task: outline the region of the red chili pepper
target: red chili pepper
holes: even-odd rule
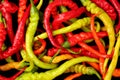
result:
[[[27,0],[19,0],[19,4],[18,15],[18,23],[19,23],[24,13],[26,8]]]
[[[116,0],[110,0],[111,4],[113,4],[113,5],[115,8],[117,12],[118,16],[118,22],[116,26],[115,27],[116,34],[120,29],[120,3]]]
[[[105,55],[100,53],[96,50],[91,47],[85,43],[81,41],[77,43],[79,44],[77,45],[79,45],[83,48],[89,51],[94,54],[100,58],[111,58],[113,56],[111,55]]]
[[[55,17],[53,22],[52,23],[52,28],[55,29],[53,28],[58,29],[59,29],[61,23],[73,18],[75,18],[79,16],[84,12],[86,12],[86,8],[84,7],[79,7],[81,8],[70,10],[72,11],[65,12],[58,15],[55,16],[57,17]]]
[[[7,32],[6,31],[2,18],[2,13],[0,13],[0,53],[2,51],[2,47],[4,42],[5,41]]]
[[[22,73],[24,73],[22,72],[26,69],[24,68],[21,69],[21,70],[11,77],[8,77],[10,78],[0,75],[0,80],[14,80]]]
[[[45,10],[44,17],[44,24],[46,31],[48,35],[48,37],[53,46],[58,47],[56,48],[60,48],[62,47],[58,44],[57,43],[53,37],[52,34],[52,29],[51,31],[49,20],[50,22],[50,17],[52,9],[56,8],[57,7],[62,5],[67,6],[71,9],[74,8],[75,10],[75,5],[77,9],[78,8],[77,4],[69,0],[64,0],[56,1],[58,0],[51,2],[47,7]]]
[[[72,48],[70,48],[72,51],[79,53],[79,54],[71,54],[68,50],[65,49],[61,49],[60,54],[71,54],[72,56],[74,56],[74,57],[79,57],[79,56],[88,56],[93,58],[100,58],[94,54],[92,54],[92,53],[82,48],[76,48],[76,47],[72,47]],[[54,56],[59,49],[58,48],[51,48],[48,50],[48,53],[47,53],[48,56],[51,56],[51,57]],[[96,48],[96,47],[93,47]],[[80,52],[80,53],[79,53]]]
[[[9,0],[4,0],[4,3],[3,1],[2,5],[6,10],[8,13],[14,13],[18,10],[18,6],[17,5],[13,3],[8,1]]]
[[[34,50],[34,53],[37,55],[41,54],[41,52],[45,50],[46,45],[46,41],[43,39],[39,39],[41,38],[37,39],[41,42],[41,47],[38,49]]]
[[[14,33],[13,29],[12,25],[13,27],[12,22],[12,15],[8,12],[7,11],[4,7],[0,9],[2,13],[4,18],[5,18],[6,22],[7,29],[6,27],[8,35],[10,39],[12,45],[14,38]]]
[[[104,10],[105,10],[106,13],[110,16],[112,20],[115,20],[117,15],[115,11],[115,10],[112,5],[111,5],[105,0],[90,0],[93,2]]]
[[[78,34],[76,34],[69,38],[68,37],[68,41],[70,45],[70,46],[74,46],[75,45],[80,41],[88,40],[89,39],[93,39],[92,33],[90,32],[81,32]],[[97,36],[100,38],[102,38],[108,36],[107,32],[103,32],[105,31],[101,32],[97,32]]]
[[[1,54],[0,55],[0,60],[3,59],[7,58],[7,57],[11,56],[17,52],[18,52],[20,48],[22,45],[22,43],[24,39],[24,28],[25,26],[27,18],[28,19],[31,6],[32,5],[29,5],[25,12],[23,17],[20,22],[18,26],[18,29],[15,36],[12,46],[10,47]],[[38,0],[33,1],[36,3],[37,3]]]

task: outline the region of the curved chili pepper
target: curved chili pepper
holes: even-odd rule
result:
[[[83,62],[88,62],[86,61],[91,62],[97,62],[99,61],[93,58],[85,57],[77,57],[79,58],[75,58],[67,61],[61,65],[57,68],[44,72],[38,73],[37,72],[33,73],[32,72],[24,73],[18,77],[17,76],[16,80],[20,80],[23,79],[24,80],[25,79],[30,80],[28,79],[35,80],[35,79],[42,80],[52,80],[56,77],[62,74],[70,67],[76,64]],[[47,78],[46,76],[47,74]]]
[[[68,54],[64,54],[57,56],[53,59],[51,63],[58,63],[64,60],[68,60],[74,58],[72,55]],[[48,56],[44,56],[40,59],[44,62],[45,62],[49,63],[52,57]]]
[[[19,4],[18,15],[18,23],[19,23],[24,13],[26,8],[27,0],[19,0]]]
[[[44,24],[46,31],[48,35],[48,39],[49,37],[51,44],[52,42],[52,45],[56,47],[60,48],[62,47],[58,44],[57,44],[52,35],[52,32],[49,24],[51,23],[49,23],[50,17],[50,11],[51,13],[52,9],[55,9],[53,8],[61,5],[69,6],[68,7],[72,9],[74,7],[75,9],[75,5],[77,9],[78,8],[76,4],[76,3],[73,2],[68,0],[62,0],[60,1],[55,1],[49,4],[45,10],[44,17]]]
[[[2,3],[2,5],[6,10],[8,13],[14,13],[18,10],[18,6],[17,5],[13,3],[8,1],[9,0],[4,0]]]
[[[108,13],[104,13],[106,12],[104,11],[95,4],[93,3],[89,0],[79,0],[82,2],[83,6],[86,6],[86,9],[92,13],[92,14],[96,14],[99,13],[99,15],[97,17],[102,21],[106,28],[107,34],[108,32],[109,43],[109,47],[107,53],[107,54],[111,54],[112,52],[113,46],[114,48],[115,40],[115,34],[113,26],[113,23],[111,19],[107,14]],[[104,66],[104,71],[106,66],[107,66],[106,64],[108,61],[108,59],[109,58],[105,59]]]
[[[34,53],[38,55],[39,54],[41,54],[42,50],[43,52],[46,46],[46,41],[44,39],[40,39],[39,37],[39,40],[41,43],[42,44],[40,48],[36,50],[34,50]]]
[[[85,66],[85,65],[76,64],[76,65],[69,67],[65,72],[65,73],[72,72],[85,74],[89,75],[93,75],[94,74],[101,80],[101,76],[100,75],[94,68]]]
[[[3,21],[2,17],[2,13],[0,13],[0,53],[2,51],[2,47],[4,42],[6,38],[6,34],[7,34]]]
[[[106,53],[105,49],[98,36],[97,35],[96,30],[95,32],[94,22],[94,18],[98,15],[100,14],[94,14],[96,15],[92,15],[91,20],[91,25],[90,26],[93,37],[98,47],[100,53],[102,54],[106,54]],[[100,62],[99,64],[100,68],[100,71],[103,77],[104,80],[104,78],[105,71],[103,71],[104,58],[99,58]]]
[[[90,32],[81,32],[77,34],[76,34],[69,38],[68,37],[68,42],[70,46],[74,46],[75,45],[80,41],[89,40],[89,39],[93,39],[92,33]],[[97,32],[97,36],[100,38],[102,38],[108,36],[107,32],[103,32],[105,31],[101,32]]]
[[[41,61],[35,56],[33,51],[32,48],[33,43],[32,43],[34,36],[34,35],[36,31],[39,19],[39,14],[37,9],[34,5],[34,4],[32,0],[30,0],[32,7],[31,5],[30,14],[30,24],[29,22],[28,27],[26,33],[25,46],[26,44],[26,51],[31,60],[38,66],[41,68],[48,69],[54,68],[58,65],[53,64],[50,64],[44,63]]]
[[[114,53],[110,64],[106,73],[104,80],[111,80],[113,71],[115,70],[117,63],[119,54],[120,44],[120,33],[119,31],[119,36],[117,37],[117,41],[115,45]]]
[[[111,55],[102,54],[97,51],[85,43],[81,41],[77,43],[79,44],[77,45],[81,45],[80,46],[94,54],[100,58],[111,58],[113,56]]]
[[[0,55],[0,59],[4,59],[16,53],[16,51],[17,53],[19,49],[20,49],[22,41],[23,41],[24,33],[24,27],[27,19],[29,15],[30,7],[31,6],[29,6],[24,14],[25,14],[18,26],[18,29],[16,33],[15,38],[13,42],[13,45],[6,50],[1,54]]]
[[[86,8],[84,7],[80,7],[80,8],[69,11],[62,13],[58,15],[55,16],[57,17],[55,17],[53,22],[52,23],[52,29],[59,29],[61,23],[73,18],[75,18],[79,16],[84,12],[86,11]]]
[[[84,17],[86,18],[79,19],[72,24],[66,27],[64,27],[60,29],[53,31],[53,35],[56,36],[54,35],[62,34],[74,31],[75,30],[82,28],[80,27],[88,26],[90,23],[90,18],[88,17]],[[48,37],[46,32],[44,33],[43,33],[39,35],[37,35],[34,39],[34,40],[38,40],[37,36],[38,37],[44,39]]]
[[[115,11],[115,10],[112,5],[105,0],[90,0],[100,7],[110,16],[112,20],[116,20],[117,15]]]
[[[9,36],[11,44],[13,44],[14,38],[14,33],[13,29],[12,25],[13,27],[12,20],[12,15],[8,12],[7,11],[4,7],[0,9],[2,13],[4,18],[5,18],[6,22],[7,29],[6,27],[7,31],[7,32]]]

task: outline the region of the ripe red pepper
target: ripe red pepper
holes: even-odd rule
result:
[[[8,35],[10,39],[12,45],[14,38],[14,33],[12,25],[12,15],[11,14],[7,12],[7,11],[4,7],[2,8],[1,9],[2,13],[4,18],[5,18],[6,22],[7,29],[6,27]]]
[[[120,29],[120,3],[116,0],[110,0],[111,4],[113,4],[113,5],[115,8],[117,12],[118,16],[118,22],[116,26],[115,27],[116,34]]]
[[[19,0],[19,4],[18,15],[18,23],[19,23],[24,13],[26,8],[27,0]]]
[[[17,52],[18,52],[22,45],[24,38],[24,30],[26,22],[27,18],[28,19],[31,6],[32,5],[29,5],[24,14],[24,15],[21,20],[19,24],[18,25],[18,29],[15,36],[12,46],[10,47],[6,50],[0,54],[0,60],[3,59],[7,58],[7,57],[11,56]],[[38,0],[33,1],[36,3],[37,3]]]
[[[53,9],[59,6],[64,5],[62,6],[67,6],[71,9],[75,8],[76,5],[76,10],[78,8],[77,4],[72,1],[68,0],[61,0],[57,1],[58,0],[51,2],[47,7],[45,10],[44,17],[44,24],[46,31],[48,35],[48,37],[53,46],[58,47],[56,48],[60,48],[62,47],[58,44],[57,43],[53,37],[52,34],[52,29],[51,29],[49,21],[50,21],[50,17],[52,9]]]
[[[68,43],[69,41],[70,46],[72,46],[76,45],[79,41],[85,41],[83,40],[93,39],[93,36],[91,32],[81,32],[77,34],[76,34],[71,37],[68,38]],[[107,32],[103,32],[105,31],[101,32],[97,32],[97,36],[100,38],[102,38],[108,36]]]
[[[65,12],[58,15],[55,16],[57,17],[55,17],[53,22],[52,23],[52,29],[59,29],[61,24],[63,23],[61,22],[64,22],[70,19],[75,18],[79,16],[83,13],[86,12],[86,8],[85,7],[81,7],[77,9],[74,9],[70,11]]]
[[[73,57],[86,56],[92,57],[95,58],[100,58],[94,54],[93,54],[90,52],[82,48],[79,48],[73,47],[69,49],[71,49],[71,50],[77,53],[80,53],[78,54],[71,54],[68,50],[64,49],[63,48],[60,52],[60,54],[69,54],[73,56]],[[52,57],[53,56],[54,56],[59,49],[57,48],[50,48],[48,51],[47,55]],[[96,48],[96,47],[95,46],[95,48]]]
[[[4,42],[5,41],[7,32],[6,31],[2,18],[2,13],[0,13],[0,53],[2,51],[2,47]]]
[[[90,0],[100,7],[110,16],[112,20],[115,20],[117,16],[116,12],[115,11],[115,10],[112,5],[105,0]]]

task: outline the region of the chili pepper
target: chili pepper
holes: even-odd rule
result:
[[[78,41],[78,45],[79,45],[83,48],[89,51],[99,57],[104,58],[111,58],[113,56],[111,55],[102,54],[97,51],[85,43],[80,41],[79,43]]]
[[[62,34],[58,34],[60,35],[55,36],[56,43],[57,41],[59,45],[60,43],[60,45],[64,43],[65,39],[64,41],[64,38]]]
[[[80,53],[78,54],[71,54],[71,52],[65,49],[61,49],[60,53],[61,55],[64,54],[69,54],[73,56],[74,57],[78,56],[76,57],[83,56],[88,56],[94,58],[100,58],[94,54],[93,54],[90,52],[82,48],[79,48],[73,47],[69,49],[71,49],[71,50],[77,53]],[[48,51],[47,55],[49,56],[53,56],[58,50],[57,48],[50,48]],[[95,50],[94,46],[90,46],[93,47]]]
[[[24,73],[22,72],[26,69],[24,68],[22,69],[11,77],[7,78],[9,77],[5,77],[1,75],[0,76],[0,80],[14,80],[22,73]]]
[[[94,19],[98,14],[99,16],[99,13],[94,15],[91,17],[91,25],[90,26],[92,34],[97,45],[99,49],[99,52],[103,54],[107,54],[106,53],[105,49],[98,36],[97,35],[97,34],[94,27]],[[100,62],[99,65],[101,74],[102,74],[104,80],[104,78],[105,71],[103,71],[104,58],[99,58]]]
[[[4,7],[0,9],[2,13],[4,18],[5,18],[6,22],[7,29],[6,27],[7,31],[7,32],[9,36],[11,44],[13,44],[14,38],[14,33],[12,25],[12,18],[11,14],[7,12],[7,11]]]
[[[17,76],[16,80],[20,80],[22,79],[25,80],[23,79],[28,80],[30,79],[33,80],[37,79],[42,80],[52,80],[56,77],[60,75],[65,72],[68,68],[78,63],[85,62],[97,62],[99,61],[93,58],[85,57],[79,57],[77,58],[76,58],[69,60],[62,64],[58,67],[54,69],[46,71],[47,72],[36,73],[38,72],[32,73],[33,72],[24,73],[18,77]],[[47,78],[46,76],[47,74]]]
[[[18,26],[18,29],[16,33],[15,38],[13,42],[13,45],[6,50],[1,54],[0,55],[0,59],[4,59],[16,53],[17,51],[18,53],[18,49],[19,50],[21,46],[21,42],[23,41],[24,31],[24,27],[27,19],[29,15],[30,7],[31,6],[29,6],[24,14],[25,14]]]
[[[68,54],[62,54],[60,55],[55,57],[52,61],[52,63],[58,63],[64,60],[68,60],[73,58],[74,57]],[[44,62],[45,62],[49,63],[51,59],[51,57],[49,56],[44,56],[40,59]]]
[[[50,64],[44,63],[41,61],[35,56],[33,51],[32,48],[33,42],[32,44],[34,36],[34,35],[36,31],[39,19],[39,14],[37,9],[34,5],[32,0],[30,0],[32,6],[30,10],[30,24],[29,22],[28,27],[26,33],[26,34],[25,38],[26,36],[25,43],[26,47],[26,51],[31,60],[38,66],[42,68],[51,69],[51,68],[55,68],[57,66],[54,64]]]
[[[59,29],[59,27],[61,23],[73,18],[75,18],[79,16],[84,12],[86,11],[85,7],[81,7],[77,9],[76,9],[66,12],[63,13],[58,15],[55,17],[53,22],[52,23],[52,28],[55,29]],[[72,14],[71,15],[71,13],[72,13]]]
[[[83,74],[79,73],[74,73],[76,74],[72,74],[66,77],[64,80],[73,80],[73,79],[81,76]]]
[[[107,34],[108,32],[109,43],[109,47],[107,53],[107,54],[111,54],[113,48],[115,43],[115,34],[113,26],[113,23],[111,19],[107,14],[108,13],[104,13],[106,12],[102,10],[104,9],[99,8],[95,3],[93,3],[89,0],[79,0],[82,2],[83,6],[86,6],[86,9],[92,13],[92,14],[96,14],[99,13],[99,15],[97,17],[102,21],[106,28]],[[104,72],[105,70],[106,64],[108,61],[108,57],[106,60],[105,58],[104,67]]]
[[[55,1],[49,4],[45,10],[44,17],[44,24],[46,31],[48,35],[48,39],[49,37],[51,44],[52,42],[52,45],[56,47],[60,48],[62,47],[58,44],[57,44],[52,35],[52,32],[49,24],[50,12],[53,10],[51,9],[55,9],[53,8],[61,5],[69,6],[68,7],[72,9],[74,7],[75,9],[75,5],[77,9],[78,8],[76,4],[73,2],[69,0],[64,1],[66,0],[62,0],[60,1]]]
[[[110,64],[109,66],[106,74],[104,80],[111,80],[113,71],[115,70],[117,64],[119,51],[120,47],[120,31],[119,33],[119,37],[118,35],[117,41],[115,45],[114,53]]]
[[[8,13],[14,13],[18,10],[18,6],[17,5],[13,3],[8,1],[9,0],[4,0],[2,3],[2,5],[6,10]]]
[[[41,7],[43,3],[43,0],[40,0],[37,6],[38,11]]]
[[[6,38],[6,34],[7,34],[3,21],[2,17],[2,13],[0,13],[0,53],[2,51],[2,47],[4,42]]]
[[[117,12],[118,16],[118,22],[116,26],[115,27],[116,34],[119,30],[120,28],[120,3],[116,0],[110,0],[111,4],[113,5]]]
[[[72,72],[85,74],[89,75],[93,75],[94,74],[101,80],[101,76],[99,74],[94,68],[85,66],[86,65],[75,64],[77,65],[74,65],[68,68],[65,72],[65,73]]]
[[[80,41],[89,40],[89,39],[93,39],[92,33],[90,32],[81,32],[77,34],[76,34],[69,38],[68,37],[68,42],[70,46],[74,46],[75,45]],[[100,38],[106,37],[108,34],[105,32],[97,32],[97,36]]]
[[[104,10],[111,18],[113,20],[115,20],[117,16],[117,15],[113,6],[105,0],[90,0],[93,2],[98,6]]]
[[[19,23],[24,13],[26,8],[28,7],[26,7],[27,1],[28,0],[19,0],[19,4],[18,15],[18,23]]]
[[[72,24],[66,27],[64,27],[60,29],[53,31],[53,35],[56,36],[54,35],[62,34],[74,31],[75,30],[80,29],[82,27],[86,26],[90,24],[90,18],[88,17],[86,17],[82,19],[79,19]],[[39,35],[38,35],[33,39],[35,40],[39,39],[37,37],[44,39],[48,37],[46,32],[44,33],[43,33]]]
[[[7,71],[11,69],[18,69],[19,68],[18,64],[20,63],[18,62],[11,62],[9,63],[8,63],[4,65],[0,65],[0,70],[3,71]]]
[[[3,59],[4,59],[16,53],[17,51],[18,53],[18,49],[19,50],[21,46],[21,42],[23,41],[24,31],[24,27],[27,19],[29,15],[30,7],[32,6],[29,5],[24,14],[24,16],[20,22],[18,26],[18,29],[16,33],[15,38],[13,42],[13,45],[6,50],[1,54],[0,55],[0,60]],[[36,3],[38,0],[33,1]]]
[[[34,53],[38,55],[39,54],[41,54],[42,50],[43,52],[46,46],[46,41],[44,39],[40,39],[39,37],[39,40],[41,43],[42,44],[40,48],[36,50],[34,50]]]
[[[118,68],[116,69],[115,69],[112,75],[115,77],[120,77],[120,69]]]

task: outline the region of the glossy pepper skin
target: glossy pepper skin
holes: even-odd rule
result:
[[[91,62],[97,62],[99,61],[93,58],[87,57],[82,56],[84,57],[80,57],[69,60],[64,63],[58,67],[54,69],[44,72],[38,73],[37,72],[33,73],[32,72],[24,73],[15,79],[18,80],[22,80],[20,79],[25,80],[30,80],[28,79],[35,80],[35,79],[42,80],[52,80],[58,76],[62,74],[70,67],[74,65],[79,63],[88,61]],[[47,78],[46,76],[47,74]]]
[[[80,0],[84,7],[85,5],[86,7],[86,9],[93,14],[99,14],[97,17],[102,21],[105,26],[107,33],[108,33],[109,45],[108,49],[107,54],[111,54],[112,52],[113,46],[114,48],[115,40],[115,34],[112,20],[111,19],[107,14],[107,13],[100,8],[94,3],[93,3],[89,0]],[[109,58],[105,59],[104,66],[104,72],[107,65],[108,59]]]
[[[3,20],[2,13],[0,13],[0,53],[2,51],[2,47],[4,42],[5,41],[7,32],[4,25]]]
[[[90,0],[100,7],[109,15],[112,20],[116,20],[117,15],[115,10],[113,6],[105,0]]]
[[[70,9],[74,8],[74,9],[79,7],[76,5],[77,4],[72,1],[68,0],[63,0],[57,1],[57,0],[49,4],[45,10],[44,17],[44,24],[46,31],[48,35],[48,37],[53,46],[60,48],[62,47],[58,44],[57,43],[54,39],[52,33],[52,29],[50,28],[50,24],[49,20],[50,22],[50,17],[51,13],[50,13],[52,10],[53,9],[56,7],[61,6],[59,5],[63,5],[69,7]]]

